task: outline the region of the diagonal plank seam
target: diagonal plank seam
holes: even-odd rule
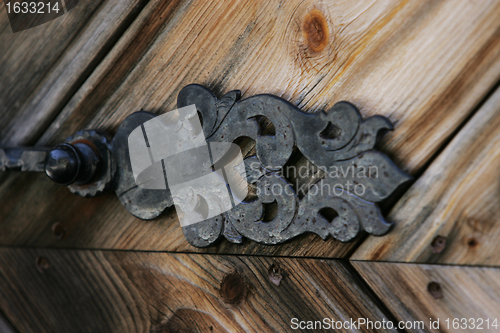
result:
[[[38,141],[44,134],[51,125],[52,123],[62,111],[79,89],[92,74],[99,65],[106,57],[124,34],[125,34],[129,27],[141,12],[150,0],[145,0],[137,4],[138,8],[130,12],[121,25],[117,28],[87,67],[80,77],[76,81],[66,95],[56,107],[54,107],[53,113],[48,117],[45,120],[46,125],[38,130],[39,134],[32,139],[33,143]],[[73,44],[73,40],[76,40],[84,30],[82,28],[79,33],[72,37],[72,41],[67,45],[66,49],[69,49]],[[82,25],[84,26],[92,19],[93,13],[98,11],[99,7],[103,4],[101,4],[95,8],[92,14],[88,17],[86,22]],[[60,57],[65,56],[63,51],[58,59],[54,59],[53,63],[57,63]],[[36,87],[32,90],[35,90],[39,87]]]

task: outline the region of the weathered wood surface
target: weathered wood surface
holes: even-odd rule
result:
[[[496,318],[500,326],[500,268],[446,266],[436,265],[351,261],[353,265],[382,301],[395,316],[398,321],[424,321],[425,329],[407,331],[442,332],[499,332],[498,327],[487,327],[486,319],[491,325]],[[464,318],[468,320],[467,326],[452,327],[453,318]],[[429,320],[435,321],[439,319],[440,324],[439,329],[430,329]],[[482,329],[477,325],[481,322],[479,318],[483,319]],[[450,327],[446,326],[446,319],[450,319]],[[473,321],[477,326],[472,326]],[[474,317],[474,321],[469,320]]]
[[[211,332],[290,332],[291,319],[308,320],[367,318],[374,320],[389,319],[346,266],[343,262],[312,259],[298,259],[151,253],[100,251],[71,251],[32,249],[0,249],[0,283],[3,287],[0,306],[19,332]],[[278,286],[270,280],[270,276],[276,281],[282,276]],[[370,331],[365,328],[353,331]]]
[[[357,250],[351,258],[361,260],[376,260],[449,263],[458,264],[500,265],[500,204],[500,88],[494,93],[404,196],[399,201],[388,216],[396,223],[395,228],[386,236],[382,238],[369,237]]]
[[[33,144],[45,130],[99,63],[125,29],[135,18],[142,8],[145,1],[135,0],[118,1],[120,0],[107,1],[81,0],[75,8],[66,14],[42,25],[17,33],[12,32],[3,2],[0,6],[0,142],[3,146],[12,145]]]
[[[161,113],[175,108],[177,92],[185,85],[193,82],[207,85],[219,95],[233,89],[241,89],[245,97],[260,93],[272,93],[283,97],[307,111],[326,109],[343,98],[359,106],[364,116],[379,114],[387,116],[397,125],[382,147],[407,171],[418,172],[467,116],[500,76],[500,3],[496,1],[468,2],[407,1],[337,2],[296,1],[255,3],[235,1],[209,3],[200,1],[171,3],[151,1],[97,69],[86,81],[39,140],[38,144],[54,144],[80,129],[94,127],[113,131],[128,114],[140,109]],[[70,195],[68,191],[51,183],[42,175],[10,175],[0,190],[0,206],[1,245],[16,245],[182,251],[328,257],[346,257],[356,248],[356,243],[345,244],[331,239],[325,242],[315,235],[306,235],[280,246],[262,246],[249,241],[242,245],[233,245],[225,241],[207,249],[195,249],[186,242],[172,210],[153,221],[141,221],[130,216],[120,205],[114,194],[87,200]],[[52,227],[58,221],[65,231],[61,241],[52,234]]]

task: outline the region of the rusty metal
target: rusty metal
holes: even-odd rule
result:
[[[29,148],[17,147],[15,148],[0,148],[0,171],[13,170],[18,170],[24,172],[45,172],[45,161],[50,148]]]
[[[152,219],[157,217],[168,207],[173,206],[173,201],[168,189],[164,190],[153,190],[141,188],[137,186],[134,180],[130,159],[128,144],[128,138],[130,133],[139,126],[157,115],[143,111],[139,111],[128,116],[119,127],[110,147],[117,165],[117,170],[114,185],[114,189],[122,205],[133,215],[142,219]]]
[[[393,128],[389,120],[380,116],[363,119],[356,107],[347,102],[339,102],[326,112],[306,113],[281,98],[271,95],[259,95],[240,100],[240,91],[232,91],[219,99],[208,89],[200,85],[188,85],[181,90],[178,97],[178,108],[194,104],[201,118],[203,132],[208,143],[225,142],[238,142],[243,138],[255,140],[255,154],[244,160],[250,195],[241,203],[229,211],[201,222],[182,227],[189,244],[200,247],[208,246],[223,237],[234,243],[242,243],[244,238],[267,244],[278,244],[306,232],[316,233],[324,239],[330,236],[344,242],[352,240],[362,232],[383,236],[392,225],[385,220],[376,204],[385,199],[399,186],[411,179],[386,156],[374,149],[380,133]],[[141,188],[134,182],[127,139],[132,131],[157,116],[149,112],[139,111],[128,116],[119,127],[111,143],[105,136],[94,131],[79,132],[54,149],[42,148],[14,148],[0,149],[0,170],[15,169],[26,171],[46,172],[53,181],[66,184],[71,192],[86,197],[93,197],[108,189],[113,189],[124,207],[133,215],[142,219],[154,219],[174,203],[169,188],[158,190]],[[303,188],[296,184],[286,170],[300,154],[316,169],[315,178]],[[377,167],[377,176],[359,177],[361,171]],[[337,177],[331,170],[352,170]],[[337,189],[326,193],[318,190],[319,186]],[[278,187],[283,191],[278,195],[271,190]],[[361,194],[355,190],[360,185],[364,190]]]
[[[74,194],[84,197],[93,197],[102,193],[112,187],[112,183],[116,170],[116,161],[111,151],[111,146],[109,138],[105,134],[92,130],[78,131],[72,136],[66,139],[66,143],[78,147],[85,157],[86,161],[92,160],[92,163],[86,162],[86,171],[87,175],[82,181],[73,183],[68,185],[68,189]]]

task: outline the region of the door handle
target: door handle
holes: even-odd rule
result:
[[[54,182],[68,187],[72,193],[85,197],[93,197],[110,188],[115,169],[114,162],[107,137],[95,131],[81,131],[54,147],[28,147],[0,148],[0,171],[17,170],[23,172],[43,172]]]

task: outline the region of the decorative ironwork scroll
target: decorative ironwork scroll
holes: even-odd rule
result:
[[[384,235],[392,225],[385,220],[376,204],[385,199],[399,186],[412,178],[397,167],[386,155],[374,150],[380,130],[393,130],[392,124],[385,117],[379,116],[362,119],[356,107],[347,102],[338,102],[327,112],[305,113],[290,103],[274,95],[259,95],[240,100],[240,91],[231,91],[220,99],[204,86],[192,84],[183,88],[178,95],[178,108],[194,104],[201,115],[203,130],[208,142],[234,142],[243,137],[255,140],[255,155],[245,159],[246,175],[255,195],[222,215],[183,228],[186,238],[192,245],[201,247],[210,245],[222,236],[234,243],[241,243],[244,237],[265,244],[278,244],[305,232],[315,233],[325,239],[330,235],[343,242],[351,241],[363,230],[374,235]],[[323,176],[300,198],[293,185],[284,176],[283,168],[290,158],[295,148],[320,170]],[[266,221],[267,210],[274,210],[274,217]],[[271,129],[267,134],[263,134],[262,124]],[[276,195],[275,188],[281,191]]]

